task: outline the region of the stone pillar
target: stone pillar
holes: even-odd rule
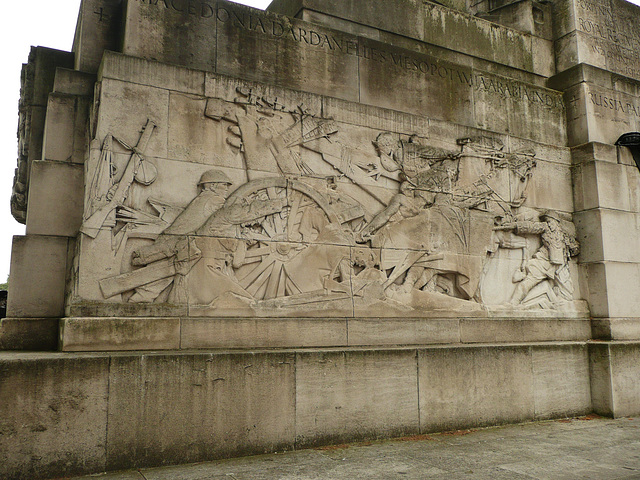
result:
[[[595,411],[616,416],[640,413],[640,398],[631,394],[622,381],[623,377],[640,374],[640,368],[625,360],[629,356],[620,354],[620,341],[627,341],[625,352],[640,348],[640,232],[640,175],[629,150],[614,144],[622,134],[640,130],[640,68],[637,60],[640,50],[637,19],[640,9],[624,1],[597,3],[574,1],[554,2],[556,63],[559,74],[550,80],[550,86],[564,91],[567,116],[569,145],[572,149],[575,213],[574,218],[582,248],[580,259],[587,297],[591,308],[593,339],[607,341],[591,350],[592,393]]]
[[[65,289],[76,237],[82,218],[84,182],[84,157],[89,111],[92,101],[95,76],[63,68],[72,66],[73,54],[38,48],[33,51],[23,80],[22,103],[29,106],[31,113],[28,121],[21,122],[21,136],[25,137],[28,147],[25,155],[20,156],[18,172],[27,171],[25,182],[20,182],[24,191],[20,217],[26,224],[26,236],[14,236],[7,310],[7,316],[0,324],[0,350],[52,350],[57,348],[58,321],[64,314]]]

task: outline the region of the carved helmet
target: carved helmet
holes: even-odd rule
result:
[[[198,186],[208,183],[223,183],[228,185],[232,185],[232,182],[226,174],[222,171],[213,169],[214,170],[209,170],[203,173],[198,183]]]
[[[540,217],[541,221],[546,221],[547,218],[551,218],[557,220],[555,221],[561,222],[561,219],[559,215],[556,211],[550,210],[546,210]]]

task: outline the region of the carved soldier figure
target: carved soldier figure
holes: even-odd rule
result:
[[[418,215],[422,209],[434,202],[435,195],[428,192],[420,192],[417,196],[415,187],[408,181],[404,181],[400,186],[400,191],[392,199],[388,206],[376,215],[371,221],[358,235],[356,241],[359,243],[365,243],[375,232],[389,223],[394,223],[404,219],[414,217]]]
[[[129,301],[139,303],[155,301],[163,291],[173,284],[168,300],[171,303],[186,303],[187,298],[193,303],[206,304],[214,300],[222,293],[229,293],[246,298],[252,297],[237,284],[233,269],[242,265],[246,251],[246,244],[241,234],[242,226],[248,223],[260,222],[265,216],[284,211],[287,207],[287,198],[249,200],[244,198],[229,203],[226,199],[230,180],[223,172],[212,170],[204,173],[199,182],[201,192],[159,237],[153,245],[136,249],[131,263],[145,268],[103,280],[100,287],[110,295],[136,289]],[[187,276],[194,280],[188,283]]]
[[[210,170],[203,173],[198,184],[199,194],[178,216],[171,225],[164,230],[153,245],[141,248],[135,251],[131,263],[136,266],[148,264],[155,260],[168,257],[175,253],[176,243],[180,240],[181,236],[193,232],[202,226],[224,203],[228,195],[228,191],[232,183],[226,174],[219,170]]]
[[[556,212],[548,211],[540,217],[541,222],[521,221],[507,223],[495,228],[501,230],[512,230],[517,234],[535,234],[541,236],[542,245],[530,260],[526,262],[524,269],[525,276],[519,282],[511,298],[509,303],[513,305],[519,305],[536,285],[547,279],[553,282],[553,292],[565,300],[572,300],[574,291],[568,267],[569,258],[579,254],[579,245],[575,237],[563,229],[560,218]]]

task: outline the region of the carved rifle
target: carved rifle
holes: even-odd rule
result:
[[[92,238],[96,237],[110,213],[118,207],[123,205],[128,195],[131,186],[144,160],[143,153],[149,142],[156,125],[149,119],[146,124],[141,133],[140,139],[135,147],[130,147],[123,142],[118,140],[124,147],[132,151],[131,157],[110,201],[101,207],[85,220],[79,231]]]

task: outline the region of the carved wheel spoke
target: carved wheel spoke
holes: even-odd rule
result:
[[[274,264],[269,279],[265,293],[264,299],[271,299],[277,297],[277,293],[281,278],[284,274],[283,269],[283,263],[278,260]]]
[[[281,214],[275,214],[272,216],[275,232],[276,235],[280,235],[285,233],[285,223],[282,218]],[[267,193],[270,199],[275,199],[282,196],[278,194],[275,187],[271,187],[267,189]]]
[[[243,264],[243,275],[239,280],[240,285],[257,300],[269,300],[304,293],[288,273],[287,264],[304,250],[304,246],[299,243],[301,239],[300,228],[306,211],[321,208],[331,223],[339,221],[326,199],[311,186],[299,181],[280,178],[254,180],[234,192],[227,201],[234,202],[240,198],[251,199],[266,199],[272,200],[288,198],[289,213],[280,212],[268,215],[259,224],[262,230],[249,232],[248,236],[255,244],[247,250]]]
[[[299,228],[300,222],[297,218],[299,213],[301,214],[300,208],[302,200],[302,194],[295,192],[292,195],[291,209],[289,213],[287,228],[287,240],[297,240],[296,236],[299,232]]]
[[[246,289],[258,279],[275,261],[275,258],[270,254],[263,258],[258,266],[241,279],[240,280],[240,285]]]
[[[253,283],[246,288],[249,293],[256,298],[261,299],[261,296],[257,294],[263,288],[266,283],[270,278],[273,271],[274,265],[275,262],[267,265],[266,267]]]

